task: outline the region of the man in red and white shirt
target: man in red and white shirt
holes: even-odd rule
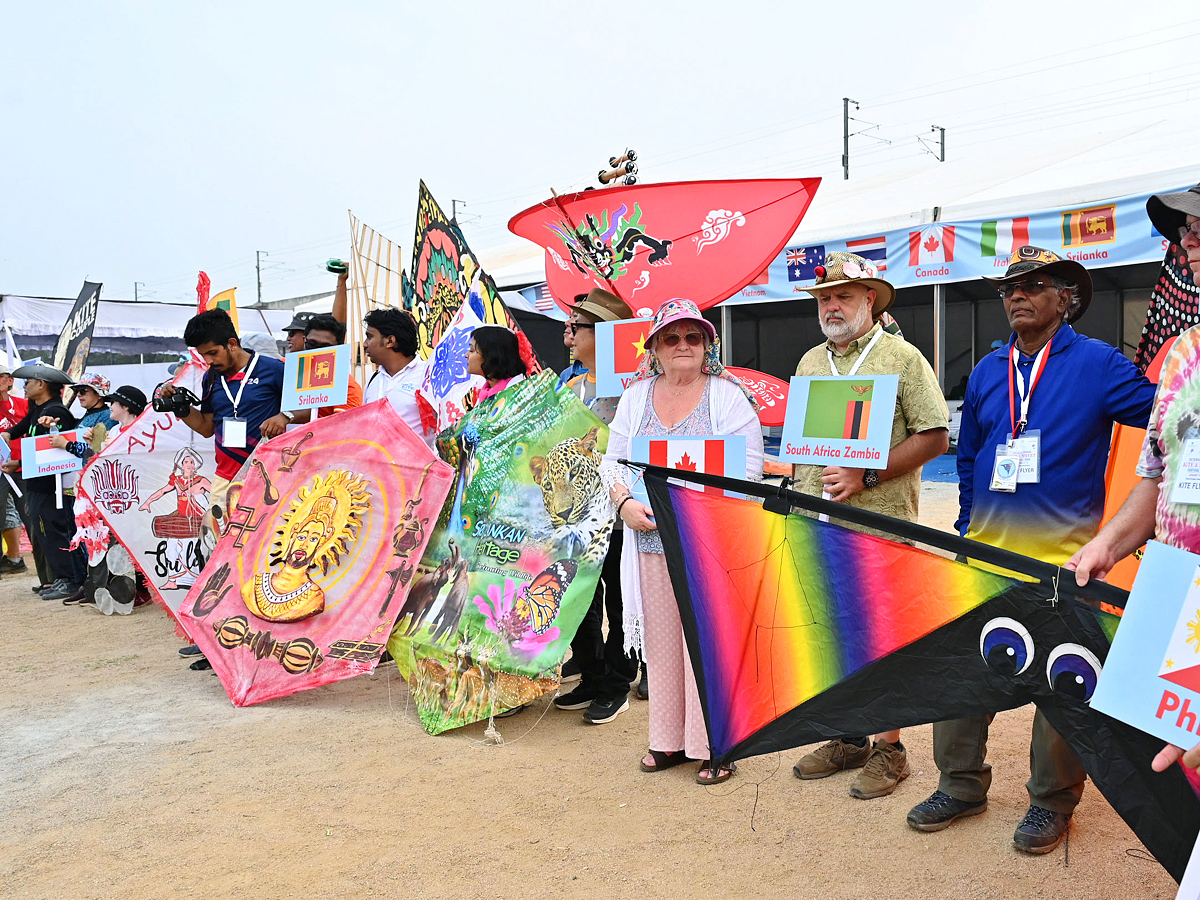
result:
[[[26,565],[20,554],[20,530],[22,522],[23,506],[18,504],[9,481],[0,476],[0,522],[2,526],[4,556],[0,560],[0,573],[25,571]],[[26,416],[29,402],[24,398],[10,396],[15,380],[6,366],[0,365],[0,432],[8,432]],[[11,476],[19,483],[19,474]],[[48,580],[42,577],[39,584]]]

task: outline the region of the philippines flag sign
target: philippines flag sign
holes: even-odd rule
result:
[[[880,273],[887,271],[887,258],[886,235],[880,235],[873,237],[859,239],[846,242],[847,251],[860,256],[874,263]]]
[[[632,460],[686,472],[700,472],[713,475],[744,478],[746,466],[746,439],[744,435],[700,435],[681,438],[658,438],[636,435],[631,442],[630,451]],[[640,478],[633,490],[634,497],[648,503]],[[695,489],[718,494],[725,493],[719,489],[694,485]]]
[[[47,435],[22,438],[19,447],[22,466],[22,478],[27,479],[75,471],[81,468],[82,460],[63,449],[57,449],[51,446],[51,439],[54,435]],[[74,431],[59,434],[69,443],[79,440],[78,433]]]
[[[950,225],[927,225],[916,231],[909,232],[909,266],[927,265],[954,262],[955,227]]]
[[[815,280],[816,276],[815,269],[818,265],[823,265],[825,260],[825,249],[823,245],[793,248],[786,250],[787,277],[789,281],[800,281]]]
[[[1011,218],[984,222],[981,227],[981,257],[1010,256],[1015,249],[1029,244],[1029,217]]]
[[[1163,679],[1200,693],[1200,568],[1197,568],[1191,582],[1191,586],[1181,607],[1157,674]]]

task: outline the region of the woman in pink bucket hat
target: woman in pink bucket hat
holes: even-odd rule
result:
[[[700,435],[745,435],[747,443],[746,479],[761,480],[763,453],[762,435],[754,401],[740,382],[726,371],[719,361],[719,345],[715,330],[692,301],[678,298],[665,301],[657,312],[645,344],[646,350],[635,381],[621,397],[610,430],[609,446],[600,471],[618,515],[633,538],[624,541],[621,564],[626,651],[640,650],[654,675],[649,684],[649,750],[640,763],[643,772],[657,772],[690,761],[701,760],[696,781],[708,785],[729,779],[736,767],[716,767],[711,760],[703,714],[663,550],[651,508],[633,498],[629,489],[638,475],[617,461],[628,457],[634,436],[677,437]]]

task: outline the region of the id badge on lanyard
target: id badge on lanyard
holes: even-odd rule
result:
[[[1183,443],[1182,453],[1169,499],[1171,503],[1186,504],[1200,504],[1200,437],[1187,437]]]
[[[1008,441],[996,447],[995,464],[990,489],[1003,492],[1015,492],[1019,483],[1040,483],[1040,430],[1026,430],[1029,406],[1033,392],[1043,373],[1052,342],[1048,341],[1035,357],[1030,373],[1030,383],[1027,391],[1024,378],[1017,367],[1017,351],[1015,343],[1010,351],[1009,366],[1009,384],[1010,414],[1012,429]],[[1017,417],[1017,396],[1020,397],[1020,418]]]
[[[247,445],[247,420],[238,416],[238,409],[243,392],[259,358],[258,354],[255,354],[245,372],[238,390],[236,397],[230,392],[227,381],[222,374],[221,379],[222,386],[233,408],[233,416],[223,418],[222,423],[222,444],[226,447],[233,449],[244,449]]]

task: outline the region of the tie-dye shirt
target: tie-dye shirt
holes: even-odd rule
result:
[[[1154,405],[1136,472],[1141,477],[1162,478],[1156,506],[1155,536],[1158,541],[1194,552],[1200,552],[1200,504],[1173,503],[1169,500],[1186,440],[1200,437],[1200,325],[1192,327],[1179,336],[1169,352],[1163,366]]]

